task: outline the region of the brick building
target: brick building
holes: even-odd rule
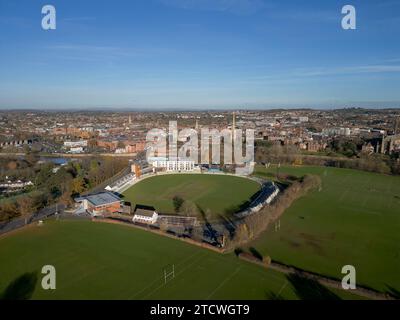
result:
[[[80,203],[87,212],[93,216],[108,214],[113,213],[121,212],[121,204],[122,200],[116,195],[110,192],[103,192],[99,193],[81,197],[75,199],[76,202]]]

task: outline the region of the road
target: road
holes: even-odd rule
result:
[[[53,205],[42,209],[37,212],[25,217],[17,218],[10,221],[0,222],[0,235],[6,233],[10,231],[15,230],[24,226],[46,218],[52,216],[57,212],[60,214],[64,213],[65,205],[61,204]]]

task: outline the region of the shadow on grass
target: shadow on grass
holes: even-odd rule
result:
[[[218,217],[221,222],[221,223],[228,232],[229,234],[229,238],[232,240],[234,238],[236,231],[236,226],[235,221],[226,216],[222,215],[218,215]]]
[[[250,247],[249,250],[254,257],[261,261],[263,260],[263,256],[262,255],[256,248],[252,247]]]
[[[238,256],[242,253],[244,252],[242,248],[236,248],[234,251],[235,255]]]
[[[322,285],[318,282],[314,280],[305,278],[297,274],[290,274],[286,276],[294,291],[299,298],[303,300],[341,300],[341,298]]]
[[[1,296],[0,300],[26,300],[30,299],[33,293],[38,279],[37,272],[33,272],[31,273],[26,273],[18,277],[9,284]]]
[[[396,289],[391,286],[386,284],[386,285],[388,289],[387,293],[389,294],[397,300],[400,300],[400,291]]]
[[[280,295],[272,292],[267,292],[266,295],[266,299],[269,300],[276,300],[274,301],[279,300],[277,301],[283,300],[287,300]]]

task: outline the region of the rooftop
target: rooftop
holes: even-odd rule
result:
[[[134,213],[137,215],[145,216],[149,216],[149,217],[153,216],[154,212],[156,211],[154,207],[142,205],[136,205],[135,208]]]
[[[95,206],[99,206],[113,203],[118,202],[122,201],[121,200],[118,196],[112,193],[108,192],[102,192],[100,193],[99,193],[82,197],[76,198],[75,201],[80,202],[86,199],[90,203]]]

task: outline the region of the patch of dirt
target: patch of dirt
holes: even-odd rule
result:
[[[315,253],[321,256],[325,255],[324,254],[324,251],[321,245],[319,244],[320,240],[320,239],[313,235],[304,233],[300,233],[300,236],[305,240],[306,244],[312,248]]]
[[[285,240],[290,246],[294,248],[298,248],[301,247],[301,243],[291,240]]]

